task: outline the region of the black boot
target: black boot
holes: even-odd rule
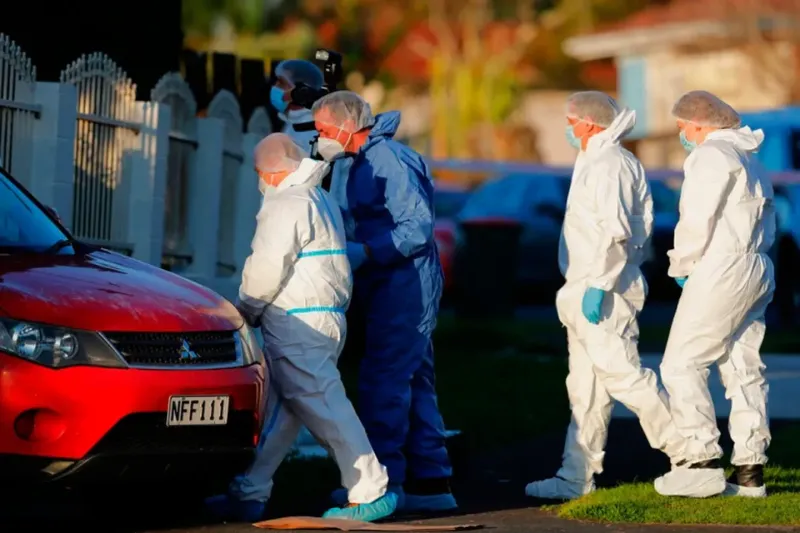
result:
[[[727,481],[726,495],[734,495],[746,497],[766,497],[766,489],[763,477],[763,465],[757,464],[752,465],[738,465],[734,467],[734,471]]]
[[[404,485],[405,492],[414,495],[426,496],[451,493],[450,482],[450,478],[437,478],[419,479],[409,478]]]
[[[679,462],[674,466],[681,467],[685,467],[691,469],[717,469],[722,468],[719,459],[712,459],[708,460],[690,464],[685,460]]]
[[[426,512],[449,511],[457,509],[458,505],[451,491],[449,478],[443,477],[441,478],[417,479],[408,479],[404,486],[406,499],[404,510],[410,512]]]

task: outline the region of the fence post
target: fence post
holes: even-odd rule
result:
[[[164,217],[166,186],[167,160],[169,147],[170,109],[168,105],[155,102],[137,102],[137,111],[140,116],[141,129],[139,135],[138,152],[130,159],[133,165],[128,200],[128,233],[127,242],[133,244],[133,257],[156,266],[161,266],[163,238],[164,234]]]
[[[208,117],[197,120],[197,151],[190,179],[187,222],[189,243],[194,252],[193,261],[186,271],[187,276],[201,283],[207,283],[216,277],[218,254],[218,232],[220,220],[220,198],[222,183],[225,124],[223,119]]]
[[[167,163],[169,155],[169,133],[171,121],[171,110],[169,105],[157,102],[137,102],[142,109],[141,153],[142,173],[139,177],[140,182],[134,181],[130,197],[131,207],[129,211],[131,218],[135,210],[137,191],[143,195],[139,198],[150,207],[151,211],[142,213],[144,218],[141,232],[137,235],[141,240],[135,248],[134,257],[160,267],[164,241],[164,213],[167,188]],[[129,227],[133,231],[136,226],[131,219]]]
[[[237,268],[235,278],[240,274],[245,262],[251,251],[251,244],[256,226],[256,216],[260,208],[263,197],[258,191],[258,178],[255,172],[253,154],[255,147],[261,139],[260,135],[252,133],[246,133],[243,137],[242,145],[243,161],[239,171],[235,201],[236,206],[234,224],[234,260]]]
[[[30,190],[42,203],[55,209],[66,227],[71,227],[73,216],[75,137],[77,118],[77,90],[73,85],[50,82],[37,82],[34,94],[36,105],[40,106],[41,115],[33,124],[33,138],[30,186]]]

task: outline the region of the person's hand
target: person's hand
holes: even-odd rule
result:
[[[600,323],[602,305],[606,292],[600,289],[589,287],[584,294],[582,302],[582,313],[589,322],[596,325]]]
[[[685,283],[688,278],[689,277],[677,277],[679,278],[675,278],[675,282],[679,285],[679,287],[683,288]]]
[[[255,313],[243,302],[241,298],[237,298],[234,305],[244,320],[249,326],[253,328],[257,328],[260,326],[260,322],[261,316],[264,312]]]
[[[367,260],[367,251],[365,245],[355,242],[347,242],[347,256],[351,266],[351,271],[355,271]]]

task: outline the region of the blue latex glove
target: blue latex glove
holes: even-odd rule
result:
[[[589,287],[584,294],[582,302],[582,313],[589,322],[596,325],[600,323],[602,305],[606,292],[600,289]]]
[[[683,288],[685,283],[688,278],[689,277],[677,277],[679,278],[675,278],[676,283],[682,288]]]
[[[356,271],[366,261],[367,257],[366,250],[363,244],[355,242],[347,242],[347,256],[351,266],[351,271]]]

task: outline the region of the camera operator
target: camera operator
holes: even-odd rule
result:
[[[310,61],[295,59],[280,62],[275,70],[275,80],[270,93],[270,103],[278,112],[279,117],[285,124],[283,132],[291,137],[294,142],[307,154],[312,153],[318,134],[313,125],[313,119],[309,104],[308,108],[294,101],[293,96],[298,86],[302,88],[307,87],[318,92],[323,91],[324,79],[322,70]]]
[[[313,160],[324,160],[317,152],[317,141],[318,135],[311,113],[311,109],[315,102],[326,95],[336,91],[343,78],[342,64],[343,56],[333,50],[319,49],[315,53],[315,63],[304,60],[286,60],[279,63],[275,70],[275,80],[269,96],[273,106],[279,112],[279,116],[286,124],[283,132],[290,136]],[[334,164],[323,179],[321,187],[337,196],[337,191],[331,191],[332,181],[336,181],[341,189],[346,183],[346,175],[349,170],[350,161],[342,160]],[[339,176],[334,180],[333,175]]]

